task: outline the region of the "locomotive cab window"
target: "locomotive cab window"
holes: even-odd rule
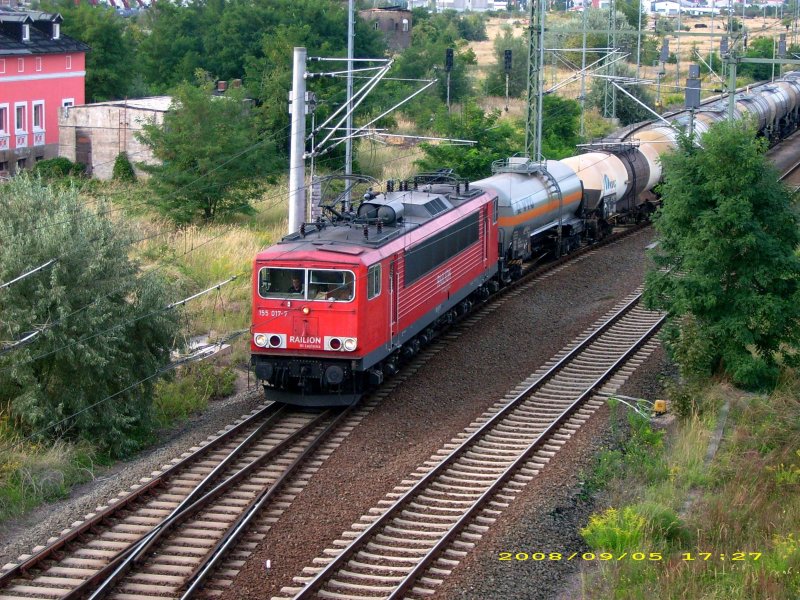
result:
[[[349,271],[327,270],[310,270],[308,281],[308,298],[316,300],[337,301],[351,301],[354,296],[354,283],[355,279],[353,273]]]
[[[277,268],[263,268],[259,271],[258,288],[259,295],[264,298],[297,299],[305,299],[306,282],[304,269]]]
[[[368,299],[371,299],[381,294],[381,275],[382,271],[380,263],[369,267],[367,278],[368,282]]]

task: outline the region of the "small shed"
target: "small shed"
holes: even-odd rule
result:
[[[59,155],[86,165],[88,174],[99,179],[111,179],[115,160],[121,152],[126,152],[138,175],[144,174],[135,166],[138,162],[157,164],[151,150],[136,139],[135,133],[142,130],[143,125],[151,123],[161,124],[165,114],[172,102],[170,95],[96,103],[63,108],[59,118]]]
[[[397,6],[381,8],[375,8],[359,11],[359,16],[373,28],[382,32],[390,49],[398,51],[409,47],[411,41],[412,15],[411,11]]]

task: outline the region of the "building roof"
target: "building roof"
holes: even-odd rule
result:
[[[102,107],[115,107],[133,109],[148,110],[156,112],[166,112],[170,107],[172,103],[172,96],[156,96],[134,99],[110,101],[81,105],[85,108]]]
[[[86,52],[90,50],[89,45],[61,33],[55,40],[50,33],[53,24],[60,24],[64,19],[58,14],[45,13],[40,11],[29,11],[0,6],[0,56],[20,56],[42,54],[57,54],[77,52]],[[23,24],[30,24],[29,40],[23,42],[20,35],[16,33]]]

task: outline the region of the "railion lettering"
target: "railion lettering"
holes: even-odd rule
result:
[[[289,341],[294,344],[315,345],[321,345],[322,341],[321,337],[312,337],[290,336]]]

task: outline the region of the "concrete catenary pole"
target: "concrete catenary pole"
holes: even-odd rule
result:
[[[306,84],[305,79],[307,52],[306,47],[295,47],[293,65],[293,85],[291,95],[291,133],[290,156],[288,233],[293,233],[299,230],[301,224],[306,221],[305,176],[305,147],[306,117],[305,104]]]
[[[347,92],[346,96],[348,105],[347,108],[348,113],[346,121],[346,132],[347,138],[346,142],[345,175],[352,175],[353,145],[351,136],[352,128],[352,115],[350,112],[352,108],[353,84],[354,33],[355,20],[354,15],[355,11],[354,0],[349,0],[348,7],[348,26],[347,41],[348,63],[347,85],[346,83]],[[348,189],[345,200],[347,209],[349,209],[351,200],[349,188]]]

